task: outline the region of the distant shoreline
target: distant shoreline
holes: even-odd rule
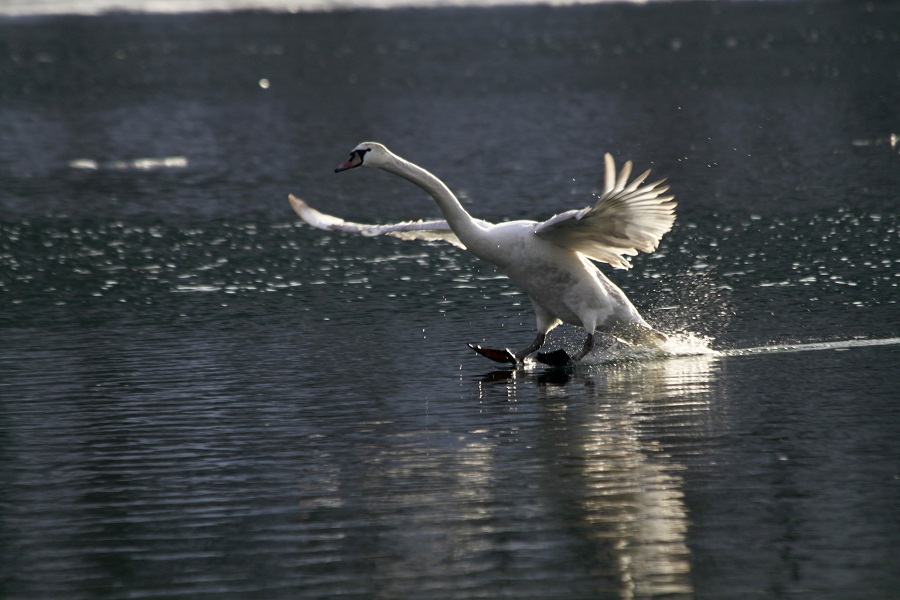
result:
[[[18,18],[64,16],[101,16],[111,14],[178,14],[259,11],[290,14],[363,10],[466,8],[485,8],[511,6],[556,6],[560,7],[584,5],[623,4],[641,5],[648,4],[669,4],[687,0],[45,0],[12,0],[0,4],[0,18]],[[753,2],[782,2],[786,0],[730,0],[730,3]],[[800,0],[792,3],[804,3]]]

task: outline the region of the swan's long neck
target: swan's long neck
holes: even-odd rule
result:
[[[463,243],[470,247],[478,241],[483,229],[463,207],[451,190],[437,177],[423,168],[393,154],[390,161],[380,168],[404,178],[420,187],[429,193],[438,205],[453,232],[457,235]]]

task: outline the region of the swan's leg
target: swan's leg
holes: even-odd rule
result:
[[[564,349],[559,349],[551,352],[539,352],[535,357],[538,362],[553,366],[563,366],[572,364],[571,359]],[[561,323],[561,321],[535,302],[532,300],[537,316],[538,330],[544,332],[544,336],[551,330]],[[541,347],[545,339],[541,338]],[[540,346],[533,349],[538,350]]]
[[[522,363],[528,356],[541,348],[545,342],[547,334],[560,323],[559,319],[531,299],[536,315],[538,333],[530,346],[515,354],[508,349],[500,350],[482,347],[476,344],[467,344],[470,348],[479,354],[497,362],[506,363],[516,365]],[[539,354],[538,359],[543,356]]]
[[[547,353],[540,353],[536,356],[538,361],[552,366],[563,366],[572,365],[578,362],[592,350],[595,346],[595,340],[594,331],[597,323],[591,319],[586,319],[584,326],[587,333],[585,340],[581,349],[574,357],[570,357],[566,351],[562,349]]]
[[[595,338],[594,334],[597,324],[597,317],[593,314],[583,317],[583,325],[586,335],[582,348],[577,355],[573,358],[573,362],[578,362],[588,354],[595,346]]]
[[[525,358],[542,347],[546,339],[546,332],[540,331],[530,346],[515,354],[515,357],[518,362],[523,362]]]
[[[535,339],[529,347],[517,353],[516,356],[518,360],[523,361],[529,355],[539,350],[545,343],[547,334],[562,322],[556,316],[539,304],[532,297],[531,301],[536,315],[536,325],[538,333]],[[544,359],[549,353],[539,353],[536,357],[539,362],[546,362]]]
[[[582,348],[576,356],[572,358],[572,362],[578,362],[585,356],[592,351],[595,346],[595,338],[593,333],[588,333],[586,338],[583,344]]]

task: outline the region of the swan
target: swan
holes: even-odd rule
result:
[[[444,241],[464,249],[494,265],[528,294],[536,314],[537,335],[530,345],[515,353],[507,349],[499,350],[468,343],[474,351],[494,361],[516,365],[543,347],[548,333],[562,323],[583,327],[586,337],[580,350],[572,357],[563,350],[536,354],[537,361],[552,365],[576,364],[594,348],[598,331],[630,343],[659,346],[668,338],[646,322],[621,289],[606,277],[592,261],[605,262],[618,269],[632,268],[627,256],[655,251],[662,236],[672,228],[675,218],[673,196],[663,196],[670,187],[661,185],[665,179],[644,185],[649,170],[629,182],[633,163],[627,161],[617,175],[614,160],[608,152],[604,156],[605,178],[603,191],[593,205],[560,213],[543,222],[521,220],[494,224],[471,217],[445,183],[428,171],[398,156],[379,143],[365,142],[356,146],[334,172],[342,172],[362,166],[378,168],[406,179],[430,193],[446,220],[405,222],[383,225],[354,223],[320,212],[292,194],[288,197],[293,210],[308,224],[319,229],[360,234],[366,236],[388,235],[409,240]]]

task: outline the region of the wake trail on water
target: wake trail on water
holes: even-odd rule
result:
[[[831,350],[845,350],[853,348],[880,346],[900,345],[900,337],[893,338],[837,340],[828,342],[773,344],[775,345],[731,349],[718,351],[719,356],[750,356],[762,354]]]
[[[690,333],[670,335],[666,343],[658,347],[638,346],[631,346],[624,344],[617,344],[592,354],[581,364],[590,365],[601,365],[615,363],[626,363],[652,361],[692,357],[701,357],[720,358],[753,356],[767,354],[815,351],[841,351],[857,348],[900,345],[900,337],[873,339],[854,339],[807,343],[786,343],[742,348],[716,349],[712,347],[713,338]]]

